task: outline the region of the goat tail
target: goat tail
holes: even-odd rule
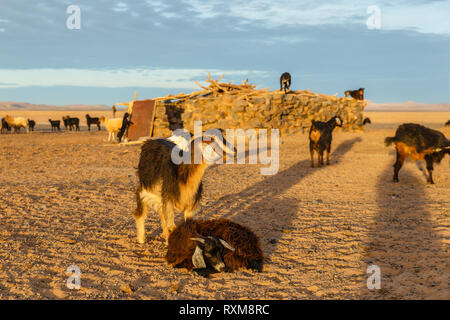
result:
[[[395,137],[386,137],[384,141],[386,146],[390,146],[394,141],[395,143]]]

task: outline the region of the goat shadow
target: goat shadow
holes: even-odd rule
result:
[[[393,168],[390,164],[380,176],[377,183],[377,205],[378,211],[375,216],[375,220],[369,231],[368,242],[364,245],[366,252],[364,260],[366,266],[375,265],[380,268],[381,276],[380,289],[369,290],[365,284],[360,293],[361,297],[365,299],[412,299],[431,298],[448,299],[448,262],[449,256],[442,242],[442,238],[437,234],[427,205],[434,203],[427,199],[425,193],[427,188],[431,188],[420,175],[416,175],[406,167],[401,169],[398,183],[392,183]],[[441,214],[439,211],[433,214]]]
[[[260,236],[262,247],[267,260],[276,249],[276,244],[283,236],[285,231],[291,229],[294,219],[298,218],[298,206],[297,199],[286,198],[280,197],[281,194],[321,168],[310,168],[310,159],[297,162],[290,167],[251,186],[240,192],[224,196],[215,201],[201,207],[201,214],[206,216],[217,215],[224,218],[228,218],[245,225],[251,228],[256,234]],[[339,162],[346,153],[357,143],[361,141],[359,137],[342,142],[332,153],[332,160]],[[278,211],[278,208],[283,208],[283,211]]]

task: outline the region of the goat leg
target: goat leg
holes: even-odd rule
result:
[[[397,157],[396,161],[394,165],[394,174],[393,181],[395,182],[399,182],[398,174],[402,166],[405,159],[405,157],[402,153],[397,150]]]
[[[432,179],[433,165],[433,159],[428,154],[425,158],[427,167],[428,175],[427,183],[434,184],[433,177]]]

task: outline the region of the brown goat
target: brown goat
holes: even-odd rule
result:
[[[262,271],[263,267],[264,256],[262,252],[259,239],[249,228],[225,219],[199,220],[187,219],[184,223],[177,227],[169,236],[169,243],[166,258],[169,264],[175,267],[184,267],[191,270],[199,267],[194,265],[197,257],[194,257],[198,251],[207,253],[203,255],[204,267],[212,267],[218,271],[224,271],[216,265],[221,266],[221,261],[215,255],[211,255],[211,248],[198,247],[203,243],[206,243],[200,239],[210,240],[214,240],[215,246],[219,253],[225,265],[225,271],[233,271],[243,268],[253,269],[258,271]],[[225,247],[221,248],[217,241],[217,240]]]
[[[170,232],[175,229],[174,216],[174,210],[184,213],[185,219],[192,217],[197,209],[201,198],[202,190],[202,185],[201,181],[207,167],[210,163],[206,162],[203,156],[203,151],[211,145],[216,144],[223,152],[234,153],[234,150],[230,150],[224,143],[212,136],[210,141],[203,141],[202,137],[192,138],[187,151],[183,151],[177,148],[173,142],[166,139],[147,140],[142,147],[137,171],[139,180],[136,192],[137,207],[134,213],[137,230],[137,239],[139,243],[145,243],[145,228],[144,224],[150,208],[157,211],[161,217],[162,236],[167,240]],[[174,152],[190,155],[190,163],[174,163],[172,156]],[[200,163],[195,163],[195,154],[200,154]]]

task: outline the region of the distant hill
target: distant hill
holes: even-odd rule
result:
[[[383,103],[377,103],[369,101],[364,111],[380,111],[387,112],[391,111],[404,112],[425,112],[429,111],[434,112],[450,112],[450,103],[436,104],[430,104],[420,103],[412,101],[405,102]]]
[[[111,110],[111,106],[99,105],[72,105],[60,106],[37,104],[32,104],[24,102],[0,102],[0,111],[17,111],[21,110],[26,111],[30,110],[31,111],[45,111],[50,110],[55,111],[53,110],[72,111],[98,111]]]

